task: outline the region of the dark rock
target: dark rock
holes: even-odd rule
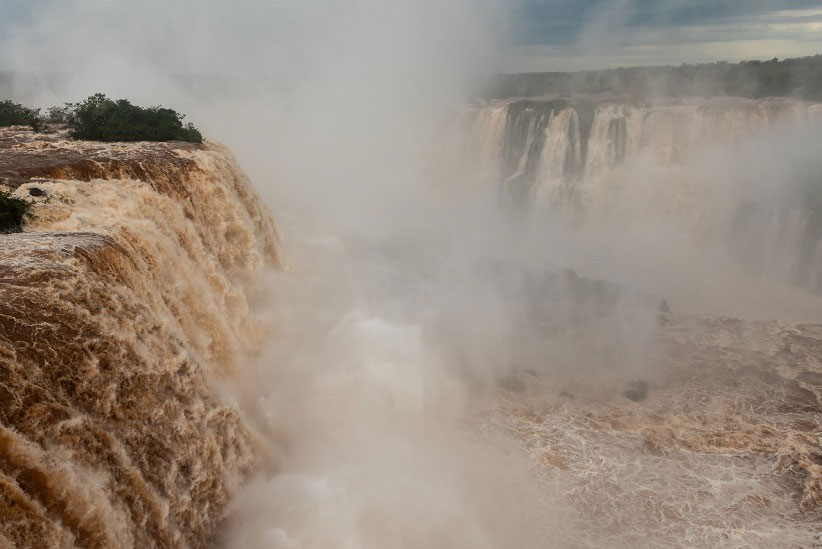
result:
[[[526,384],[515,375],[509,375],[499,381],[499,386],[507,390],[514,392],[524,392],[526,388]]]
[[[628,385],[625,391],[623,391],[623,395],[627,398],[635,402],[639,402],[645,400],[649,390],[649,386],[647,382],[643,380],[636,380],[628,383]]]
[[[45,196],[46,192],[45,191],[41,189],[36,187],[33,187],[29,189],[29,194],[36,197]]]
[[[491,282],[505,298],[515,303],[522,303],[526,311],[533,314],[542,313],[551,317],[552,307],[557,304],[567,304],[588,311],[592,310],[601,315],[608,315],[618,307],[626,306],[632,309],[654,311],[660,314],[669,314],[671,310],[670,304],[660,296],[646,293],[626,285],[582,277],[572,269],[568,268],[554,271],[530,270],[518,265],[496,260],[479,262],[477,269],[479,274]]]
[[[570,399],[574,399],[575,398],[573,394],[573,393],[564,390],[559,393],[559,396]]]
[[[538,378],[539,377],[538,372],[534,369],[526,369],[525,372],[531,375],[536,378]]]

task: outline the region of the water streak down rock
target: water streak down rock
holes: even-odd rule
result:
[[[255,272],[280,266],[277,234],[272,217],[225,147],[210,142],[202,146],[180,143],[108,144],[68,141],[63,134],[38,135],[16,127],[0,132],[0,184],[21,197],[37,200],[24,232],[0,238],[0,547],[197,547],[209,544],[232,490],[256,463],[255,441],[234,407],[221,401],[208,384],[208,377],[228,374],[260,346],[265,329],[250,307]],[[45,191],[34,198],[29,188]]]
[[[632,102],[584,97],[549,97],[540,99],[513,99],[470,103],[458,111],[453,122],[454,150],[449,152],[469,178],[495,190],[503,202],[545,218],[599,222],[611,215],[622,220],[660,215],[685,224],[677,230],[697,234],[702,241],[721,233],[731,255],[757,274],[822,293],[822,216],[815,177],[820,165],[796,165],[800,153],[783,163],[779,192],[763,191],[776,188],[763,169],[780,164],[761,160],[779,143],[794,143],[798,152],[817,140],[822,123],[822,104],[782,99],[662,99]],[[714,154],[717,150],[727,151],[720,169]],[[754,160],[746,147],[759,146],[760,153]],[[735,193],[745,198],[722,200]]]

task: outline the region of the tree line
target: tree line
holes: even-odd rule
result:
[[[593,71],[505,74],[494,76],[483,94],[490,98],[531,97],[547,95],[580,94],[596,95],[604,94],[637,99],[660,97],[707,97],[728,96],[752,98],[773,97],[788,97],[813,101],[822,101],[822,55],[801,58],[733,63],[723,62],[675,66],[619,68]]]
[[[58,124],[67,126],[71,137],[77,139],[104,141],[182,141],[202,143],[202,135],[191,123],[183,124],[184,116],[172,109],[159,106],[147,107],[138,106],[125,99],[113,100],[102,94],[95,94],[78,103],[67,103],[60,107],[51,107],[43,114],[40,109],[30,108],[9,100],[0,100],[0,127],[19,125],[29,126],[35,131],[42,131],[50,124]]]

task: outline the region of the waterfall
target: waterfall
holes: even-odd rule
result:
[[[201,547],[211,539],[231,493],[258,461],[257,443],[235,407],[218,396],[209,382],[233,371],[241,361],[260,348],[267,329],[253,309],[255,273],[280,265],[278,241],[273,219],[226,148],[212,142],[200,147],[179,144],[102,144],[63,140],[59,134],[38,137],[22,131],[9,153],[14,169],[0,165],[0,175],[15,195],[36,201],[24,233],[4,235],[0,255],[0,475],[0,546],[82,547]]]
[[[555,219],[568,218],[599,226],[609,222],[621,227],[660,217],[677,224],[676,231],[691,234],[694,241],[716,243],[719,230],[725,253],[739,259],[739,263],[750,272],[822,292],[822,264],[819,259],[822,246],[822,212],[813,181],[819,175],[812,148],[822,124],[822,105],[783,99],[673,99],[636,102],[566,98],[498,101],[465,106],[460,117],[473,120],[471,126],[461,125],[462,139],[483,143],[483,162],[473,162],[470,166],[494,166],[495,183],[503,200],[530,214]],[[781,173],[767,179],[770,165],[785,165]],[[504,109],[506,120],[501,137],[498,122]],[[715,158],[717,149],[729,152],[723,160]],[[797,143],[793,150],[782,148],[784,142]],[[778,151],[779,159],[767,159]],[[489,127],[485,137],[477,134]]]

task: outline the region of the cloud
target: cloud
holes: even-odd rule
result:
[[[0,7],[0,38],[4,43],[5,55],[0,51],[0,69],[75,70],[65,63],[85,65],[96,63],[101,68],[123,62],[118,36],[134,43],[128,61],[132,73],[142,65],[154,66],[154,59],[165,58],[170,71],[208,73],[228,68],[237,73],[252,72],[278,64],[262,57],[263,52],[282,59],[278,66],[294,67],[310,61],[313,51],[292,45],[309,43],[312,36],[323,33],[323,45],[334,39],[334,29],[349,29],[359,16],[344,2],[306,2],[297,9],[288,3],[244,0],[235,5],[145,1],[146,9],[137,9],[124,18],[116,3],[85,0],[69,3],[52,0],[5,0]],[[727,0],[519,0],[514,3],[511,38],[503,71],[594,69],[604,67],[798,56],[822,52],[822,10],[815,0],[753,0],[742,2]],[[59,52],[43,51],[42,32],[64,38]],[[86,23],[70,29],[63,22],[76,20],[81,12]],[[384,6],[385,23],[391,23],[390,9]],[[106,62],[105,51],[119,51]],[[96,53],[83,62],[89,49]],[[338,36],[338,42],[346,42],[346,36]],[[440,9],[432,2],[428,10]]]
[[[13,27],[25,22],[30,22],[31,18],[31,5],[26,3],[21,0],[5,0],[0,6],[0,34],[5,34]]]
[[[773,1],[758,0],[745,2],[694,0],[687,2],[668,0],[525,0],[515,26],[515,40],[505,65],[509,71],[578,70],[631,65],[671,64],[811,55],[822,51],[822,11],[817,3],[803,0]]]

